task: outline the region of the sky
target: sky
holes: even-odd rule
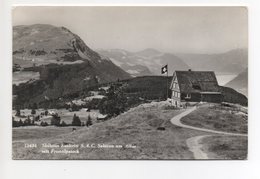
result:
[[[244,7],[177,7],[169,6],[165,7],[161,6],[153,7],[115,7],[111,6],[103,7],[102,6],[96,7],[79,6],[75,7],[67,6],[62,7],[58,6],[34,6],[20,7],[22,6],[13,8],[13,25],[50,24],[56,26],[62,26],[66,27],[76,34],[80,36],[89,47],[93,49],[123,49],[131,51],[139,51],[148,48],[152,48],[166,52],[177,53],[219,53],[238,48],[247,48],[248,44],[248,24],[247,9]]]

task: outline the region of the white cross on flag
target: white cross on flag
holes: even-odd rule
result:
[[[161,70],[161,74],[165,74],[168,70],[168,66],[166,65],[164,66],[163,66]]]

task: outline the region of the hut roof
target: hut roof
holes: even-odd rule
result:
[[[220,92],[220,88],[217,81],[215,74],[213,71],[176,71],[176,76],[179,84],[180,90],[180,92],[189,93],[212,92]]]

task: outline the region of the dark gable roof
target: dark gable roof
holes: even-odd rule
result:
[[[211,92],[220,92],[220,88],[217,81],[215,74],[213,71],[176,71],[176,74],[180,89],[181,92],[188,93]]]

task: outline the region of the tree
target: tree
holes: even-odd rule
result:
[[[81,121],[79,117],[75,114],[74,115],[72,120],[72,124],[70,125],[75,126],[81,126]]]
[[[38,114],[35,118],[35,121],[39,121],[40,120],[40,116]]]
[[[48,123],[43,121],[39,124],[44,127],[49,125],[48,124]]]
[[[74,103],[72,103],[71,108],[72,111],[79,111],[80,107],[78,106]]]
[[[61,118],[57,115],[59,114],[56,114],[52,115],[51,121],[51,125],[57,126],[61,126],[60,125]]]
[[[60,125],[60,126],[64,127],[67,126],[66,122],[64,121],[62,121]]]
[[[17,110],[16,108],[16,112],[15,116],[20,116],[21,115],[19,107]]]
[[[16,121],[15,122],[14,117],[12,117],[12,127],[20,127],[18,125],[18,121]]]
[[[28,126],[32,124],[32,122],[29,116],[27,116],[27,119],[22,123],[26,126]]]
[[[18,123],[19,128],[20,126],[24,126],[24,124],[22,120],[20,119]]]
[[[87,127],[92,125],[92,120],[89,114],[87,121],[86,120],[86,125]]]
[[[32,109],[31,112],[32,115],[36,114],[36,110],[34,109]]]
[[[99,109],[102,114],[107,114],[110,116],[114,116],[118,115],[126,110],[127,103],[127,99],[124,93],[120,88],[115,90],[112,88],[110,88],[108,94],[106,98],[103,98],[99,105]]]

